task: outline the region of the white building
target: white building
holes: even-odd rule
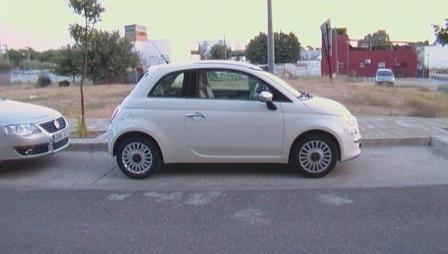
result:
[[[146,27],[138,24],[134,24],[125,26],[125,37],[129,39],[133,45],[133,51],[137,52],[139,56],[140,62],[146,70],[152,65],[160,64],[164,64],[171,61],[171,56],[170,41],[165,39],[153,40],[152,39],[148,40],[148,36],[147,32]]]
[[[168,62],[171,62],[171,58],[170,41],[165,39],[157,40],[137,41],[133,42],[133,50],[137,52],[140,58],[140,62],[146,69],[153,65],[160,64],[164,64]]]
[[[311,46],[307,46],[306,48],[301,47],[300,54],[300,59],[303,60],[320,60],[322,56],[320,48],[312,48]]]

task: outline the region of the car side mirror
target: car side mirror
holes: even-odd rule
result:
[[[277,108],[273,102],[272,103],[273,97],[272,93],[266,91],[262,91],[259,95],[258,99],[262,102],[265,102],[269,110],[276,110]]]
[[[259,98],[258,99],[262,102],[264,102],[269,103],[267,102],[272,102],[273,97],[272,93],[266,91],[262,91],[259,95]]]

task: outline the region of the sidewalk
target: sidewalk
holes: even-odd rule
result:
[[[406,117],[394,117],[372,116],[362,116],[357,117],[363,141],[363,146],[418,145],[429,145],[432,138],[440,137],[441,140],[448,138],[448,119],[434,118]],[[106,144],[107,140],[104,134],[109,126],[109,119],[87,119],[87,125],[89,130],[97,134],[97,138],[79,139],[72,139],[71,150],[102,150],[106,149]],[[75,129],[76,121],[72,119],[68,119],[72,133]]]

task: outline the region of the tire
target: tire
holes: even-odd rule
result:
[[[142,179],[147,178],[150,176],[160,168],[162,161],[161,155],[158,147],[156,143],[147,137],[137,135],[124,138],[117,146],[116,160],[121,171],[127,176],[134,179]]]
[[[337,145],[334,140],[326,135],[318,134],[309,135],[299,140],[293,145],[290,163],[291,166],[299,171],[304,177],[317,178],[325,176],[333,170],[338,159],[338,152]]]

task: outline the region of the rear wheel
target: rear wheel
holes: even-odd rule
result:
[[[146,178],[150,176],[159,169],[161,162],[161,156],[158,148],[156,144],[150,139],[143,136],[136,135],[126,138],[120,142],[117,146],[117,150],[116,159],[120,169],[124,174],[131,178],[137,179],[141,179]]]
[[[333,170],[336,164],[338,157],[337,145],[332,139],[325,135],[318,134],[306,136],[297,142],[293,147],[291,159],[291,163],[294,168],[298,169],[301,174],[307,177],[311,177],[316,178],[325,176]]]

